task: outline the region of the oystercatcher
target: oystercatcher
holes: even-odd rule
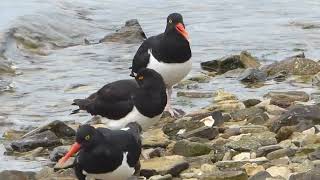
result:
[[[129,123],[123,130],[112,130],[105,128],[95,128],[89,125],[83,125],[78,128],[76,135],[76,141],[72,146],[69,152],[64,157],[59,160],[59,163],[62,164],[70,158],[74,154],[79,151],[74,162],[74,168],[76,176],[80,180],[92,179],[109,180],[125,180],[133,175],[140,170],[140,165],[139,160],[141,152],[141,144],[140,133],[142,129],[138,123]]]
[[[96,116],[99,115],[110,130],[111,129],[120,129],[130,122],[138,122],[144,129],[150,126],[160,118],[163,112],[167,102],[166,90],[163,78],[154,70],[146,68],[141,68],[134,80],[121,80],[110,83],[105,86],[85,99],[75,99],[73,105],[79,106],[79,109],[73,111],[71,114],[77,113],[81,110],[85,110],[92,115]]]
[[[177,83],[181,81],[190,71],[192,67],[191,57],[192,55],[189,42],[189,37],[188,33],[185,28],[182,15],[178,13],[171,13],[167,18],[167,23],[166,27],[165,32],[156,36],[152,36],[144,41],[137,51],[133,59],[132,66],[131,76],[135,76],[140,69],[145,67],[156,70],[163,78],[167,88],[167,97],[168,101],[165,110],[169,111],[172,116],[178,113],[171,107],[170,99],[172,92],[172,86]]]

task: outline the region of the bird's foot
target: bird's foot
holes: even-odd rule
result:
[[[170,106],[168,108],[168,105],[165,109],[165,111],[170,112],[168,113],[172,116],[170,117],[180,117],[181,115],[181,113],[175,109]]]

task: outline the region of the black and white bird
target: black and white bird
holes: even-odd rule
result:
[[[167,18],[167,23],[166,27],[165,32],[156,36],[150,37],[144,41],[137,51],[133,59],[131,76],[135,76],[140,69],[145,67],[156,70],[163,78],[167,88],[168,103],[167,104],[166,109],[173,117],[176,112],[171,106],[170,100],[172,92],[172,86],[181,81],[190,71],[192,67],[191,57],[192,55],[190,46],[189,41],[189,37],[188,33],[185,28],[182,15],[178,13],[171,13]]]
[[[121,80],[110,83],[102,87],[102,88],[85,99],[75,99],[73,105],[78,105],[80,109],[74,110],[72,114],[79,112],[80,110],[84,110],[95,116],[101,116],[103,121],[109,129],[120,129],[130,122],[138,122],[144,130],[159,120],[165,108],[167,101],[166,90],[163,78],[154,70],[146,68],[141,68],[138,73],[135,79],[127,80]]]
[[[140,169],[140,164],[139,160],[141,152],[141,144],[140,133],[142,129],[138,123],[129,123],[126,127],[121,130],[112,130],[105,128],[95,128],[89,125],[83,125],[78,128],[76,135],[76,141],[72,146],[70,150],[63,158],[59,160],[60,165],[68,160],[72,155],[78,152],[74,162],[74,168],[76,176],[80,180],[92,179],[107,180],[125,180],[137,173]]]

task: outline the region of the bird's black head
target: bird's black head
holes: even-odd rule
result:
[[[177,34],[177,33],[183,37],[187,40],[189,39],[189,35],[187,31],[185,30],[185,26],[184,24],[182,15],[178,13],[171,13],[167,18],[167,23],[165,33],[168,34]]]
[[[76,142],[80,144],[82,148],[86,148],[92,146],[95,142],[97,137],[96,136],[96,129],[93,127],[89,125],[85,124],[85,125],[80,126],[78,130],[77,129],[76,138]]]
[[[158,88],[164,86],[164,81],[161,75],[154,70],[152,69],[147,68],[143,68],[141,69],[140,69],[135,77],[136,80],[140,87],[145,88]]]

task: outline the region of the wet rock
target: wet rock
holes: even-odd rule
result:
[[[187,140],[181,140],[176,143],[173,148],[173,153],[179,155],[181,155],[187,157],[199,156],[202,155],[209,154],[211,150],[210,146],[202,143],[195,142],[191,142]]]
[[[312,77],[312,85],[315,86],[320,86],[320,72],[316,74]]]
[[[61,164],[60,163],[56,163],[54,167],[53,168],[55,171],[63,169],[67,169],[73,167],[75,159],[75,157],[70,157],[65,163]]]
[[[25,172],[13,170],[7,170],[0,172],[0,179],[3,180],[34,180],[35,178],[36,173],[34,172]]]
[[[144,157],[146,158],[144,159],[149,159],[157,157],[161,157],[164,156],[165,150],[165,149],[158,147],[156,148],[146,149],[142,151],[143,158]]]
[[[259,157],[267,155],[267,154],[276,150],[278,150],[282,148],[280,145],[267,145],[269,146],[265,146],[258,148],[258,150],[256,152],[257,157]]]
[[[21,153],[21,154],[23,158],[23,159],[30,160],[35,160],[36,157],[40,156],[44,153],[45,149],[43,147],[39,147],[35,149],[24,153]]]
[[[296,152],[295,150],[290,148],[285,148],[287,149],[279,149],[271,152],[266,155],[268,156],[266,156],[269,160],[278,159],[282,157],[289,156],[289,157],[294,155]]]
[[[248,83],[253,83],[262,82],[266,81],[267,75],[263,72],[258,69],[250,68],[246,69],[238,78],[241,82]]]
[[[298,57],[293,57],[281,61],[279,62],[275,62],[271,64],[264,67],[263,70],[265,73],[271,76],[283,71],[285,71],[293,75],[313,75],[319,72],[320,70],[320,65],[316,62],[310,59]]]
[[[142,134],[142,146],[145,147],[166,147],[170,142],[166,134],[165,135],[161,129],[152,129],[147,131]]]
[[[273,166],[265,170],[273,177],[275,177],[279,176],[284,178],[287,179],[289,178],[291,172],[288,167],[282,166]]]
[[[24,131],[19,131],[11,129],[3,133],[3,137],[7,140],[13,140],[21,138],[26,132]]]
[[[19,140],[13,141],[10,145],[14,151],[24,152],[32,150],[38,147],[51,147],[61,145],[60,139],[52,132],[50,131],[46,131],[30,136],[29,136]]]
[[[296,101],[300,101],[305,102],[309,101],[309,96],[306,92],[302,91],[290,91],[286,92],[270,92],[263,97],[271,98],[270,103],[271,104],[276,105],[283,108],[286,108],[290,106]]]
[[[177,133],[180,131],[187,132],[200,127],[205,126],[205,124],[196,120],[192,120],[192,117],[184,117],[180,119],[179,119],[174,122],[170,122],[164,125],[162,129],[165,134],[171,137],[173,137],[181,133]]]
[[[294,128],[293,131],[296,131],[301,132],[312,127],[316,124],[319,124],[320,120],[320,110],[319,106],[315,105],[309,105],[305,106],[301,105],[296,105],[292,107],[289,110],[283,114],[272,124],[271,129],[273,132],[277,132],[283,127],[290,126]]]
[[[240,101],[238,99],[235,95],[227,92],[221,89],[214,93],[214,98],[213,96],[214,103],[213,105],[208,107],[209,110],[213,110],[217,111],[218,110],[224,112],[232,112],[240,109],[244,109],[245,108],[244,104]]]
[[[260,66],[260,63],[247,52],[241,52],[241,55],[234,55],[220,58],[220,59],[204,62],[201,63],[202,70],[203,69],[209,71],[214,71],[218,73],[218,74],[222,74],[226,72],[234,69],[243,68],[247,68],[251,67],[252,68],[256,68]]]
[[[211,77],[203,74],[195,76],[189,78],[188,80],[189,80],[199,83],[206,83],[210,82]]]
[[[203,138],[211,140],[218,136],[219,134],[219,132],[217,128],[207,127],[208,126],[205,126],[198,128],[182,134],[180,136],[184,138],[195,137]]]
[[[178,97],[183,96],[183,97],[194,98],[209,98],[213,96],[214,95],[210,92],[202,92],[196,91],[198,92],[184,91],[178,91],[177,94]]]
[[[247,123],[258,124],[264,124],[269,118],[267,114],[261,109],[256,107],[250,107],[252,108],[248,108],[240,110],[230,113],[232,120],[237,121],[241,121],[246,120],[249,122]]]
[[[183,156],[174,155],[172,156],[167,156],[145,160],[141,160],[141,170],[140,175],[147,177],[147,178],[154,175],[158,174],[163,175],[170,174],[175,177],[179,175],[182,171],[190,167],[188,163]]]
[[[275,74],[276,75],[271,76],[268,78],[266,79],[268,80],[272,79],[277,82],[281,82],[285,81],[288,77],[288,72],[286,71],[281,71]]]
[[[36,180],[77,180],[77,179],[74,174],[74,170],[72,168],[60,170],[55,172],[54,168],[44,167],[41,171],[37,173],[36,178]]]
[[[306,172],[303,172],[295,174],[292,174],[289,179],[290,180],[318,180],[320,176],[320,172],[319,169],[313,169]]]
[[[273,177],[266,171],[261,171],[257,173],[248,179],[249,180],[264,180],[268,178],[269,178]]]
[[[107,35],[102,39],[99,41],[100,43],[105,42],[112,42],[129,43],[127,44],[135,43],[139,43],[146,39],[146,36],[141,27],[137,19],[133,19],[126,21],[125,26],[120,28],[121,29],[116,30],[116,32],[109,35]]]
[[[29,132],[23,136],[23,138],[47,131],[50,131],[54,133],[57,137],[62,138],[67,137],[71,137],[75,136],[75,130],[70,127],[63,122],[58,120],[54,120],[56,121],[51,122],[48,124],[41,127],[35,129]]]
[[[262,165],[258,165],[254,163],[248,163],[242,166],[242,168],[244,168],[246,172],[249,175],[247,176],[252,176],[257,174],[257,173],[265,171],[265,169]]]
[[[171,180],[172,179],[172,175],[170,174],[165,175],[161,176],[163,175],[156,175],[149,178],[149,180]]]
[[[228,148],[230,148],[240,152],[247,151],[254,151],[258,149],[258,148],[262,146],[258,141],[250,136],[243,136],[239,139],[241,140],[229,142],[225,145]]]
[[[49,159],[54,162],[56,162],[66,154],[69,150],[71,146],[59,146],[57,147],[56,147],[50,152]]]
[[[243,105],[244,104],[246,108],[249,108],[258,104],[262,101],[261,100],[255,99],[250,99],[243,101]]]
[[[242,171],[218,171],[216,172],[208,175],[204,175],[199,179],[202,180],[247,180],[248,178],[246,173]]]

